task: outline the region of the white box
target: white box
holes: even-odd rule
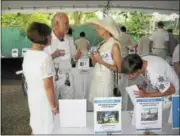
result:
[[[22,50],[22,54],[21,52],[22,57],[24,57],[26,53],[29,49],[27,48],[23,48]]]
[[[11,52],[12,57],[18,57],[18,48],[13,48]]]
[[[60,127],[86,127],[86,119],[87,105],[87,101],[84,99],[75,99],[71,100],[69,99],[62,99],[64,100],[59,100],[59,109],[60,123]]]

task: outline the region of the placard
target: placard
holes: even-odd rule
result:
[[[22,48],[22,54],[21,52],[22,57],[24,57],[26,53],[29,49],[30,48]]]
[[[89,58],[87,57],[83,57],[79,59],[78,62],[78,69],[85,70],[89,69],[90,68],[89,65]]]
[[[95,53],[96,53],[98,49],[98,47],[96,46],[91,46],[90,51],[88,52]]]
[[[19,52],[17,51],[19,51],[18,48],[13,48],[11,52],[11,56],[14,57],[18,57]]]
[[[108,97],[106,98],[98,98],[94,99],[94,132],[97,134],[109,134],[116,133],[120,134],[122,129],[121,126],[122,121],[121,118],[121,97]]]
[[[147,131],[145,130],[161,131],[162,129],[162,98],[160,97],[154,97],[152,98],[136,98],[135,114],[136,116],[136,131]]]
[[[172,96],[172,128],[175,129],[179,129],[180,127],[180,103],[179,105],[180,101],[180,96]]]
[[[62,99],[64,100],[59,100],[59,107],[60,115],[59,113],[60,123],[60,127],[86,127],[86,119],[87,107],[87,103],[85,99],[76,100]]]

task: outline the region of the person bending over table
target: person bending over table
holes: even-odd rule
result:
[[[100,45],[98,51],[98,53],[92,54],[90,56],[92,60],[95,65],[93,72],[92,81],[91,85],[90,92],[89,100],[92,102],[94,98],[99,97],[112,97],[113,95],[113,71],[120,71],[121,69],[121,55],[119,46],[119,42],[115,39],[118,39],[119,35],[117,28],[112,24],[112,21],[108,20],[108,18],[107,17],[102,20],[99,20],[92,22],[92,24],[95,28],[96,29],[99,36],[103,38],[103,42]]]
[[[179,90],[179,80],[177,75],[174,70],[163,58],[156,56],[148,56],[140,57],[140,56],[136,54],[132,54],[125,57],[122,63],[122,73],[126,74],[128,75],[128,79],[131,80],[135,78],[139,75],[143,76],[144,82],[147,84],[143,87],[139,87],[140,90],[139,91],[135,91],[134,94],[138,95],[138,97],[164,97],[163,106],[166,103],[167,101],[170,107],[170,96],[173,94],[178,94]],[[149,85],[154,89],[151,91],[147,89],[147,85]]]
[[[51,132],[53,128],[54,114],[55,116],[58,112],[57,107],[55,101],[54,93],[53,76],[55,72],[54,71],[52,57],[43,51],[43,48],[51,44],[51,28],[45,24],[34,22],[28,27],[27,34],[27,36],[32,43],[32,46],[30,50],[28,50],[24,57],[23,64],[22,63],[23,70],[27,83],[28,104],[30,112],[30,125],[32,129],[32,134],[51,134]]]

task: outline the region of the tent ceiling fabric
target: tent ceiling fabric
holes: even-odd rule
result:
[[[48,12],[67,11],[73,11],[77,10],[86,12],[90,11],[103,10],[107,5],[108,1],[2,1],[2,13],[15,13],[19,12],[24,13],[31,13],[37,11]],[[110,3],[109,8],[112,9],[128,11],[132,11],[137,10],[145,12],[151,12],[151,13],[156,11],[161,13],[168,14],[175,13],[179,14],[179,1],[110,1]]]

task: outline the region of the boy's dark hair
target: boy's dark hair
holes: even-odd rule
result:
[[[159,28],[163,28],[164,27],[164,23],[161,21],[159,21],[157,25],[158,25]]]
[[[121,26],[121,28],[120,28],[122,32],[126,32],[126,27],[125,26]]]
[[[83,32],[81,32],[80,35],[80,37],[85,37],[85,33]]]
[[[173,33],[173,29],[168,29],[167,31],[171,33]]]
[[[67,34],[70,34],[68,35],[72,36],[72,32],[73,32],[72,28],[70,27]]]
[[[123,61],[122,64],[122,73],[127,74],[131,74],[136,72],[141,69],[142,69],[143,65],[143,61],[139,55],[135,54],[131,54],[127,56],[126,56]]]
[[[45,45],[47,45],[48,41],[48,40],[47,36],[51,35],[51,28],[47,25],[42,23],[36,22],[34,22],[30,24],[27,30],[27,36],[30,41],[34,43]]]

